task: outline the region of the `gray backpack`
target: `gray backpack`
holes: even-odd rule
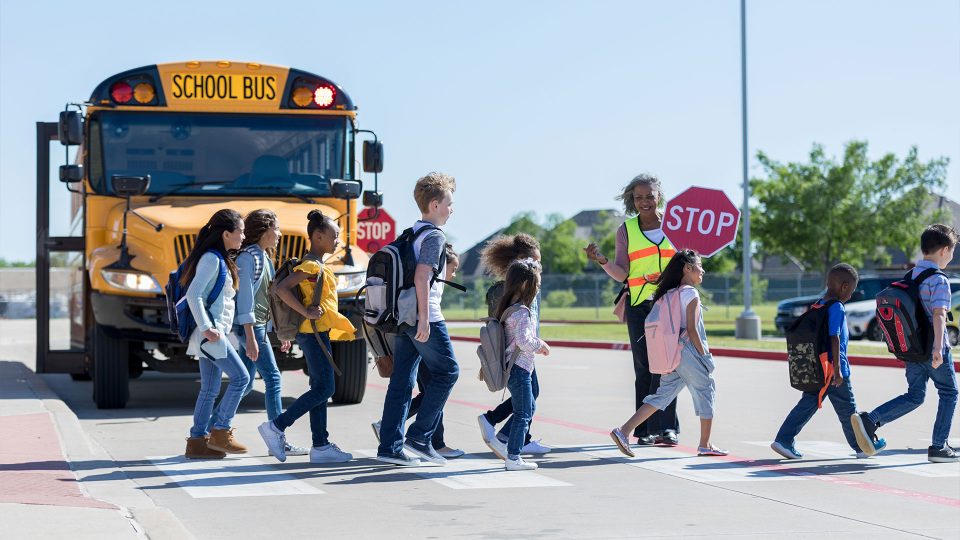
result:
[[[480,361],[479,379],[485,383],[491,392],[503,390],[507,385],[512,368],[520,353],[519,347],[507,359],[506,354],[507,343],[504,328],[504,323],[512,314],[521,309],[526,309],[529,313],[529,308],[518,303],[507,308],[500,318],[486,317],[481,319],[484,325],[480,330],[480,344],[477,350]]]

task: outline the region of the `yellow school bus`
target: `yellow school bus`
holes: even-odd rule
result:
[[[94,400],[99,408],[124,407],[129,399],[129,379],[140,375],[144,369],[165,372],[197,372],[197,364],[169,329],[164,290],[169,275],[188,255],[198,231],[218,208],[232,208],[243,214],[262,207],[277,212],[283,233],[274,261],[277,266],[290,257],[302,257],[309,246],[306,231],[308,210],[317,209],[340,220],[344,247],[326,260],[338,277],[341,310],[360,328],[354,297],[364,281],[367,256],[356,247],[358,197],[365,206],[380,206],[382,197],[377,189],[363,191],[357,154],[362,132],[373,136],[363,141],[363,171],[377,175],[382,169],[383,149],[374,132],[358,128],[356,107],[346,92],[326,77],[291,68],[244,62],[195,61],[149,65],[110,76],[98,84],[87,101],[66,108],[58,122],[38,122],[37,372],[68,372],[76,379],[92,379]],[[51,330],[49,273],[52,252],[73,252],[76,277],[69,304],[70,346],[58,348],[49,345],[58,329]],[[59,167],[59,179],[72,194],[74,233],[70,236],[50,235],[50,140],[78,147],[76,162]],[[355,342],[334,342],[333,353],[340,370],[334,401],[357,404],[364,395],[368,360],[366,344],[359,336]],[[275,349],[281,369],[302,369],[304,364],[301,352],[282,353]]]

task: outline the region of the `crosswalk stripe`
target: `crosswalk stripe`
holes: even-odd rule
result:
[[[715,457],[701,457],[674,449],[657,447],[635,447],[636,458],[630,458],[624,455],[614,445],[588,445],[586,446],[563,446],[565,448],[598,458],[620,462],[631,466],[672,476],[707,483],[757,481],[795,481],[803,478],[784,474],[765,466],[752,466]]]
[[[398,472],[408,472],[437,483],[451,489],[493,489],[559,487],[571,486],[571,484],[557,480],[534,471],[505,471],[503,461],[497,459],[481,458],[470,454],[460,458],[448,460],[446,465],[440,466],[429,464],[418,467],[396,468]],[[373,449],[354,450],[357,454],[375,458],[377,452]]]
[[[856,460],[853,450],[845,444],[834,441],[801,441],[796,443],[797,450],[806,457],[841,459],[851,459],[868,466],[870,470],[887,470],[919,476],[937,478],[960,477],[960,462],[942,464],[928,462],[925,451],[912,454],[898,454],[893,451],[884,451],[870,459],[864,460]],[[762,441],[744,441],[748,444],[768,447],[770,443]]]
[[[219,460],[191,460],[181,456],[175,457],[148,457],[155,467],[172,479],[187,493],[194,498],[256,497],[286,495],[320,495],[324,492],[289,474],[283,473],[267,462],[256,457],[230,458]]]

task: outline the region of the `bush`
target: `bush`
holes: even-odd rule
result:
[[[573,290],[568,289],[564,290],[555,290],[550,292],[547,296],[545,300],[547,307],[556,308],[565,308],[573,306],[577,301],[577,297]]]

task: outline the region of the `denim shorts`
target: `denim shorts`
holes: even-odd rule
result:
[[[689,340],[685,339],[681,355],[681,360],[676,370],[671,373],[661,376],[657,392],[644,398],[643,402],[663,411],[678,395],[684,387],[689,387],[693,399],[695,412],[697,416],[703,419],[712,419],[714,415],[715,391],[715,382],[711,375],[715,368],[712,355],[708,352],[704,354],[700,354]]]

